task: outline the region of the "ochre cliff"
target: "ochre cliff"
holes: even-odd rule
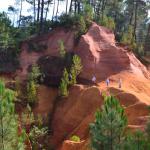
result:
[[[21,68],[22,68],[19,72],[20,77],[24,78],[27,74],[27,70],[30,65],[38,61],[39,58],[45,56],[59,56],[58,47],[58,40],[63,40],[67,51],[72,52],[79,55],[82,59],[83,69],[80,75],[80,84],[69,88],[69,96],[60,100],[57,104],[51,123],[51,127],[53,132],[50,139],[50,144],[54,145],[56,149],[65,150],[87,150],[89,141],[89,123],[94,122],[94,113],[103,103],[102,92],[110,93],[117,97],[123,106],[128,117],[128,127],[132,129],[136,129],[138,128],[143,129],[149,113],[147,108],[150,104],[150,74],[142,63],[137,59],[133,53],[128,51],[122,47],[116,45],[115,38],[113,32],[103,27],[99,26],[95,23],[93,23],[87,33],[82,36],[78,44],[74,46],[74,36],[73,32],[60,29],[57,29],[48,34],[43,37],[38,38],[34,38],[31,40],[41,43],[45,42],[48,46],[46,50],[42,52],[27,52],[28,47],[27,40],[22,47],[22,52],[20,56]],[[48,115],[50,113],[58,91],[54,89],[41,86],[39,90],[39,103],[34,112]],[[74,134],[78,135],[81,139],[81,143],[76,143],[67,140]],[[93,75],[95,75],[97,79],[97,85],[95,86],[89,84]],[[110,78],[110,85],[107,89],[105,83],[106,78]],[[122,88],[118,89],[118,81],[120,77],[122,80]]]

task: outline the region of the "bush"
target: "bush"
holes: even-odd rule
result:
[[[61,57],[64,58],[65,58],[66,52],[64,45],[64,42],[61,40],[58,41],[59,47],[59,52]]]
[[[135,39],[133,35],[133,27],[130,25],[128,28],[127,32],[124,32],[121,39],[121,43],[122,43],[129,46],[130,49],[135,49],[136,47]]]
[[[37,87],[34,81],[29,81],[27,85],[27,97],[28,101],[31,105],[36,103],[37,101]]]
[[[68,96],[68,91],[69,79],[67,69],[65,68],[63,72],[63,76],[61,80],[59,88],[60,96]]]
[[[84,7],[83,15],[87,23],[91,22],[93,19],[93,11],[91,5],[87,4],[85,4]]]
[[[39,69],[38,65],[34,64],[32,67],[31,71],[28,76],[27,91],[27,97],[28,101],[30,104],[34,104],[37,103],[37,99],[38,101],[37,96],[38,81],[38,80],[41,75],[40,69]]]
[[[99,24],[108,28],[112,30],[115,30],[115,24],[114,19],[110,17],[104,16],[102,19],[101,17],[99,21],[98,19],[98,22]]]
[[[80,57],[78,55],[74,55],[73,57],[73,61],[72,59],[73,63],[71,67],[70,73],[71,75],[71,79],[70,84],[72,85],[76,84],[76,79],[77,77],[80,73],[82,69],[82,65]]]
[[[136,47],[135,51],[138,56],[140,57],[144,56],[144,48],[142,44],[138,44]]]
[[[81,36],[82,35],[86,33],[88,29],[87,28],[85,20],[83,16],[79,15],[78,18],[79,16],[78,20],[79,19],[77,23],[77,27],[76,25],[77,29],[77,30],[75,34],[75,39],[78,40]]]
[[[80,142],[80,137],[76,136],[78,135],[74,135],[69,139],[72,141],[76,142]]]

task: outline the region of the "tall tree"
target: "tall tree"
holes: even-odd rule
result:
[[[56,21],[58,18],[58,13],[60,0],[57,0],[57,4],[56,15]]]
[[[40,11],[41,9],[40,8],[41,0],[38,0],[38,4],[37,13],[37,22],[41,21],[40,20]]]
[[[20,8],[19,21],[18,26],[20,26],[21,19],[22,15],[22,10],[23,4],[23,0],[20,0]]]
[[[44,17],[43,19],[44,11],[44,0],[42,0],[41,3],[41,10],[40,23],[40,32],[44,31],[43,30],[43,21]]]
[[[0,149],[3,150],[17,150],[15,149],[24,150],[25,148],[23,142],[20,138],[22,138],[18,133],[18,122],[16,114],[15,116],[14,106],[15,108],[14,104],[13,99],[14,101],[14,93],[8,89],[6,89],[4,84],[1,80],[0,82]],[[22,141],[21,143],[19,142]]]
[[[101,111],[97,111],[95,116],[96,118],[95,122],[91,124],[90,123],[91,141],[92,147],[96,150],[115,150],[119,148],[121,143],[121,139],[123,135],[124,130],[127,124],[127,119],[125,115],[124,110],[120,105],[117,99],[116,100],[113,96],[109,96],[107,97],[106,98],[104,104]]]

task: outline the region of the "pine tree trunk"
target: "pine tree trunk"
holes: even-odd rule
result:
[[[59,1],[61,0],[58,0],[56,13],[56,19],[57,21],[59,7]]]
[[[35,9],[36,5],[35,7],[36,3],[35,5],[35,0],[33,1],[34,9],[34,22],[35,24],[36,16],[36,7]]]
[[[45,20],[46,22],[48,11],[49,11],[50,1],[51,0],[48,0],[47,8],[46,9]]]
[[[19,19],[19,23],[18,27],[20,27],[21,20],[22,12],[22,0],[21,0],[20,7],[20,12]]]
[[[138,12],[137,14],[138,8],[138,0],[136,0],[135,11],[135,15],[134,28],[133,35],[136,41],[136,35],[137,23],[137,16]]]
[[[44,7],[44,0],[42,0],[41,7],[41,11],[40,24],[40,32],[43,32],[43,19]]]
[[[52,17],[52,21],[53,21],[55,10],[55,5],[56,1],[54,0],[53,12]]]
[[[80,9],[80,2],[77,2],[78,8],[78,14],[79,14],[81,10]]]
[[[73,12],[72,11],[72,6],[73,0],[71,0],[70,4],[69,13]]]
[[[68,0],[66,0],[66,15],[68,11]]]
[[[37,17],[37,22],[39,22],[40,18],[39,20],[40,16],[40,2],[41,4],[40,0],[38,0],[38,4]]]
[[[3,117],[1,115],[1,138],[2,146],[2,150],[5,150],[4,143],[4,136],[3,123]]]
[[[77,11],[77,0],[75,0],[74,4],[75,2],[74,7],[75,7],[74,10],[76,15]]]

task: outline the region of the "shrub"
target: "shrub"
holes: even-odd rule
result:
[[[60,84],[59,88],[60,96],[68,96],[68,89],[69,79],[67,69],[65,68],[63,72],[63,74]]]
[[[78,55],[74,55],[73,58],[73,66],[75,70],[76,74],[76,76],[79,75],[82,69],[82,66],[81,59]]]
[[[76,136],[78,135],[74,135],[69,139],[72,141],[76,142],[80,142],[80,137]]]
[[[134,49],[136,48],[135,37],[134,39],[133,32],[133,27],[130,25],[128,28],[127,32],[124,32],[121,39],[121,43],[125,44],[129,46],[129,48]]]
[[[72,85],[76,84],[77,80],[76,82],[76,72],[74,66],[72,66],[70,72],[71,79],[70,84]]]
[[[144,48],[142,44],[138,44],[136,47],[135,51],[140,57],[143,56],[144,56]]]
[[[82,69],[82,65],[80,57],[78,55],[74,55],[73,58],[73,63],[71,67],[70,73],[71,75],[71,79],[70,84],[72,85],[76,84],[76,79],[77,77],[80,73]]]
[[[83,16],[79,15],[78,18],[79,16],[77,23],[77,30],[75,34],[75,39],[78,40],[81,36],[82,35],[86,33],[87,32],[87,28],[85,20]]]
[[[64,42],[61,40],[58,41],[59,47],[59,52],[61,57],[64,58],[65,58],[66,52],[64,45]]]
[[[33,81],[29,81],[27,85],[27,98],[29,103],[31,104],[35,104],[37,101],[37,87],[35,82]]]
[[[108,28],[112,30],[115,30],[115,23],[113,18],[105,16],[104,15],[102,19],[101,17],[99,21],[98,19],[98,22],[99,24]]]
[[[31,80],[35,82],[36,83],[37,83],[39,78],[41,75],[42,74],[38,65],[37,64],[33,64],[31,70],[31,71],[28,76],[28,80]]]
[[[85,19],[87,22],[88,23],[93,20],[93,11],[91,5],[87,4],[85,4],[84,7],[83,15]]]
[[[38,101],[37,96],[38,81],[38,79],[41,75],[40,69],[39,69],[38,65],[34,64],[32,67],[31,71],[28,76],[27,91],[27,97],[28,101],[30,104],[34,104],[37,103],[37,99]]]

